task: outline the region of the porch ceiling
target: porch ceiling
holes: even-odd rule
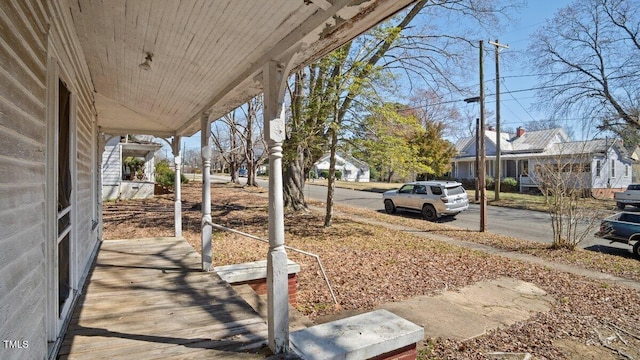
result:
[[[270,60],[281,61],[299,49],[293,65],[301,66],[332,50],[410,4],[412,0],[152,0],[76,0],[69,2],[71,13],[96,92],[96,105],[99,126],[107,133],[139,133],[163,136],[179,135],[190,136],[199,130],[199,115],[209,109],[215,120],[262,91],[261,74],[263,64]],[[147,53],[153,54],[149,72],[137,66],[145,61]]]

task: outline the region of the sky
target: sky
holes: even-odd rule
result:
[[[528,4],[519,15],[520,19],[509,24],[498,37],[500,44],[507,44],[509,48],[500,50],[500,76],[503,80],[500,87],[501,97],[500,105],[501,115],[501,127],[514,129],[530,121],[535,121],[547,119],[548,115],[533,109],[531,105],[535,100],[535,91],[522,91],[536,86],[536,76],[531,76],[532,70],[527,68],[525,52],[534,39],[532,34],[544,25],[545,21],[552,18],[559,9],[568,5],[572,1],[566,0],[529,0]],[[494,46],[485,43],[485,48],[491,50],[491,55],[485,55],[485,80],[489,85],[487,89],[487,94],[495,94],[495,65]],[[486,109],[495,112],[495,96],[487,97]],[[574,136],[581,139],[582,135],[578,132]],[[577,120],[567,120],[568,125]]]
[[[522,91],[535,87],[536,78],[528,75],[533,71],[527,68],[524,54],[532,39],[532,34],[544,24],[545,20],[551,19],[559,9],[569,4],[571,0],[529,0],[519,13],[514,15],[514,21],[509,22],[502,33],[488,37],[485,41],[498,39],[501,44],[509,45],[509,49],[502,49],[500,53],[500,76],[503,80],[501,84],[501,129],[514,129],[530,121],[546,119],[547,115],[532,109],[531,105],[534,100],[534,91]],[[495,94],[495,77],[494,46],[485,42],[485,49],[490,50],[485,53],[484,65],[486,89],[486,95]],[[183,149],[200,149],[200,132],[191,137],[183,139]],[[486,111],[495,112],[495,96],[486,96]],[[578,130],[573,132],[573,140],[583,140],[589,134],[582,134]],[[470,74],[468,85],[478,84],[478,74]],[[171,151],[166,144],[163,150],[166,157],[171,158]],[[568,119],[566,123],[568,124],[577,123],[577,119]],[[478,104],[459,105],[475,107],[479,110]]]

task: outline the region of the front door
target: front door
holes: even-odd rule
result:
[[[72,139],[71,132],[71,94],[63,82],[59,80],[58,113],[59,113],[57,153],[58,166],[57,181],[57,237],[56,241],[57,271],[56,282],[58,302],[58,318],[63,320],[70,302],[72,264],[71,247],[73,232],[73,209],[72,196],[71,147]]]
[[[76,101],[69,87],[61,78],[58,65],[55,59],[50,58],[48,63],[47,98],[47,191],[47,208],[46,262],[48,290],[47,299],[47,336],[51,350],[53,350],[66,320],[69,316],[77,282],[75,249],[76,225],[75,193],[74,189],[77,166],[75,162],[77,150],[75,116]]]

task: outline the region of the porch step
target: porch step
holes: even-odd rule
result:
[[[261,260],[259,261],[251,262],[215,267],[214,270],[223,280],[232,285],[247,285],[251,287],[257,295],[267,295],[267,260]],[[288,278],[288,300],[290,305],[297,306],[297,274],[300,270],[300,266],[289,259],[287,264]]]
[[[267,278],[267,260],[261,260],[259,261],[214,267],[214,270],[222,279],[231,284],[242,283],[255,280]],[[287,268],[288,274],[297,274],[300,270],[300,265],[290,260],[288,260]]]
[[[296,331],[290,334],[290,341],[292,350],[305,360],[347,359],[415,359],[417,355],[416,344],[423,339],[425,329],[386,310],[377,310],[372,312],[354,316]]]

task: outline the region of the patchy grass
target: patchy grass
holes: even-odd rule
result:
[[[535,315],[530,319],[467,341],[457,341],[446,339],[429,339],[421,345],[420,358],[478,359],[488,352],[530,352],[535,358],[554,359],[580,358],[581,345],[611,353],[600,345],[600,334],[607,338],[618,333],[625,341],[612,340],[609,345],[633,357],[640,357],[640,341],[626,333],[640,334],[640,292],[605,282],[565,273],[541,266],[470,250],[391,228],[388,224],[408,226],[421,230],[533,254],[553,261],[575,263],[639,280],[638,261],[582,251],[572,252],[550,250],[540,245],[502,236],[486,236],[477,232],[457,231],[445,225],[340,206],[331,228],[323,228],[323,214],[314,212],[285,214],[285,237],[287,245],[318,254],[321,258],[339,302],[337,306],[333,304],[315,261],[308,257],[289,251],[290,258],[301,264],[298,292],[298,309],[312,319],[346,310],[370,310],[385,302],[403,300],[414,296],[438,294],[445,289],[454,290],[482,281],[507,276],[530,282],[542,288],[558,301],[551,311]],[[170,195],[163,195],[151,200],[104,203],[104,238],[126,238],[156,236],[171,236],[173,232],[173,202]],[[267,198],[258,190],[217,183],[212,188],[212,218],[217,223],[264,238],[268,232]],[[264,259],[268,249],[267,244],[229,233],[215,231],[213,240],[214,264],[219,265]],[[183,189],[183,232],[188,241],[200,252],[200,185],[188,184]],[[358,215],[352,218],[343,213]]]
[[[514,251],[534,255],[551,261],[580,266],[592,270],[603,272],[633,280],[640,281],[640,262],[635,258],[628,258],[580,249],[574,251],[553,249],[547,244],[537,243],[502,235],[454,228],[445,224],[429,222],[417,217],[409,217],[385,214],[372,210],[356,208],[337,204],[336,208],[345,214],[358,215],[386,223],[415,228],[423,231],[446,236],[456,239],[492,246],[500,249]]]

